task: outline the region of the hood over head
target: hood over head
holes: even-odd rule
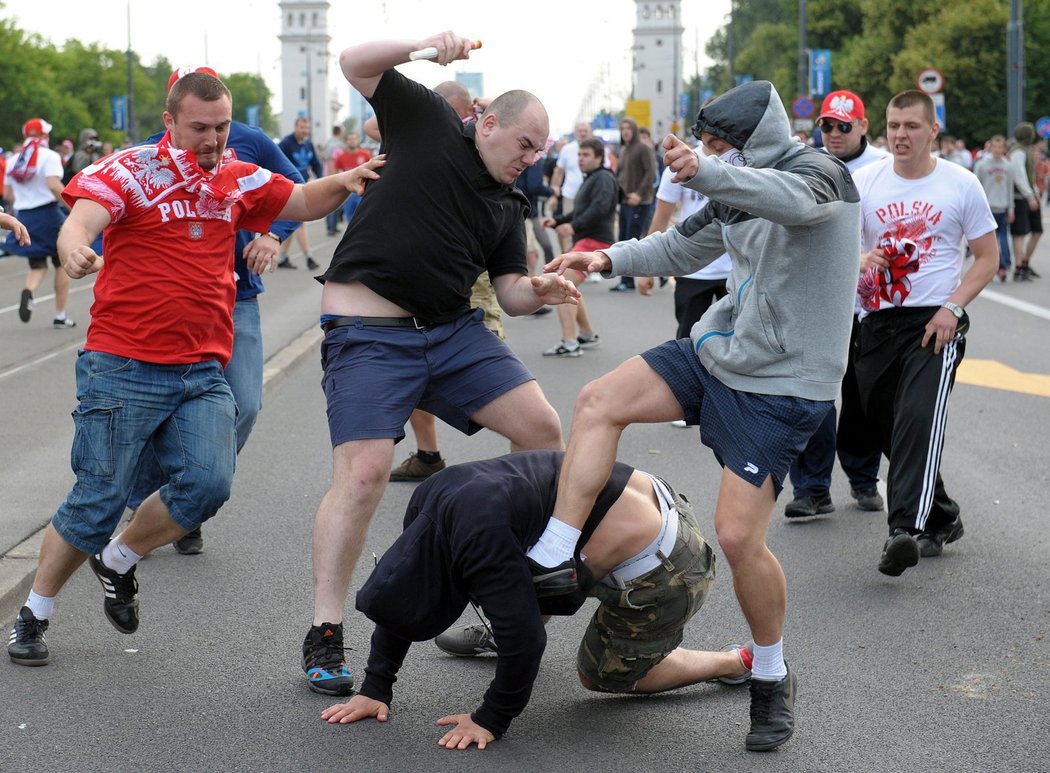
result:
[[[757,168],[767,167],[781,158],[794,145],[802,146],[792,135],[789,121],[779,94],[769,81],[753,81],[742,84],[727,91],[702,108],[691,131],[698,139],[704,131],[724,140],[743,153],[748,165]]]
[[[640,141],[639,128],[637,121],[634,119],[629,117],[625,117],[620,120],[619,125],[621,126],[625,123],[629,124],[633,129],[632,139],[627,144],[632,145],[637,143]],[[622,132],[621,137],[622,139]]]

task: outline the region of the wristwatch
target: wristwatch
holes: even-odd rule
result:
[[[280,236],[279,236],[272,231],[267,233],[264,235],[268,236],[276,241],[280,244],[282,240]]]
[[[945,301],[942,305],[942,307],[947,309],[952,312],[957,319],[962,319],[964,312],[963,307],[950,301]]]

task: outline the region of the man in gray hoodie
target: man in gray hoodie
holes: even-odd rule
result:
[[[617,275],[658,276],[689,274],[728,251],[732,264],[726,295],[693,326],[690,338],[668,342],[631,359],[583,389],[577,401],[569,445],[562,468],[553,519],[530,553],[538,593],[572,592],[576,567],[560,539],[574,541],[613,465],[620,435],[627,425],[683,419],[700,427],[702,443],[712,448],[723,470],[714,519],[718,540],[732,570],[735,591],[756,643],[751,686],[751,727],[745,747],[756,752],[776,748],[793,735],[796,679],[783,660],[782,634],[786,607],[786,583],[782,568],[764,542],[773,509],[790,464],[834,403],[845,368],[859,261],[850,257],[860,242],[859,197],[846,167],[834,157],[802,145],[793,138],[781,99],[769,82],[755,81],[730,90],[700,110],[693,132],[713,155],[702,158],[674,135],[664,140],[665,161],[681,184],[709,196],[712,202],[670,231],[624,242],[598,252],[564,254],[546,266],[548,272],[574,268]]]

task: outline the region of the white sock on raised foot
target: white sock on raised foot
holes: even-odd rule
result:
[[[552,516],[545,530],[535,545],[527,552],[527,556],[542,566],[552,568],[557,566],[572,557],[582,531]]]
[[[754,645],[753,650],[752,679],[768,681],[779,681],[787,676],[787,668],[783,656],[783,639],[772,645],[766,646]]]

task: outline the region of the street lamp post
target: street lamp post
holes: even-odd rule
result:
[[[797,91],[797,96],[808,96],[808,73],[809,67],[807,51],[807,0],[799,0],[799,47]]]
[[[1008,87],[1007,134],[1012,133],[1017,124],[1024,120],[1025,112],[1025,74],[1023,20],[1023,0],[1010,0],[1010,18],[1007,31],[1008,61],[1007,65]]]

